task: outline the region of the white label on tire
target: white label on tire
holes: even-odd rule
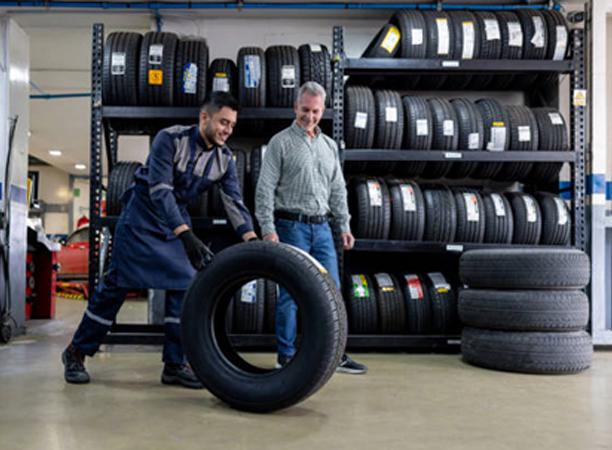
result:
[[[395,107],[386,107],[385,110],[385,118],[386,122],[397,122],[398,120],[397,108]]]
[[[561,25],[562,26],[556,26],[556,40],[555,51],[553,56],[553,60],[564,60],[567,49],[568,41],[568,35],[566,27]]]
[[[466,207],[467,217],[468,222],[479,222],[479,211],[478,200],[475,194],[471,193],[463,193],[464,202]]]
[[[533,36],[531,40],[532,45],[537,48],[543,48],[545,43],[544,27],[544,23],[542,17],[538,16],[533,16],[532,21],[535,29]]]
[[[454,121],[452,120],[444,120],[443,123],[443,135],[446,136],[454,136]]]
[[[519,142],[530,142],[531,140],[531,130],[530,126],[519,126],[518,129],[518,138]]]
[[[523,47],[523,33],[521,25],[519,22],[508,22],[507,25],[509,40],[509,46],[514,47]]]
[[[416,122],[416,135],[419,136],[427,136],[429,133],[429,129],[428,120],[426,119],[417,119]]]
[[[506,216],[506,210],[505,205],[502,198],[500,194],[494,193],[491,194],[491,199],[492,199],[495,211],[495,216],[500,217]]]
[[[401,184],[400,189],[402,197],[403,204],[403,208],[405,212],[416,212],[416,198],[414,190],[411,185]]]
[[[485,19],[484,24],[485,22],[485,36],[487,41],[497,40],[501,39],[501,35],[499,26],[499,22],[495,19]]]
[[[411,30],[412,44],[413,46],[417,46],[422,45],[424,41],[423,36],[424,36],[423,29],[419,28],[414,28]]]
[[[356,128],[365,129],[367,125],[368,115],[366,112],[361,112],[357,111],[355,116],[354,127]]]
[[[380,184],[378,181],[370,180],[367,183],[370,202],[370,207],[382,207],[382,192]]]
[[[563,125],[563,120],[559,113],[553,112],[555,113],[549,113],[549,117],[552,125]]]
[[[491,139],[487,146],[487,150],[492,151],[502,151],[505,149],[506,139],[506,126],[493,126],[490,131],[491,133]]]
[[[244,88],[256,88],[260,85],[261,77],[261,61],[259,55],[244,55]]]
[[[463,245],[452,244],[448,244],[447,246],[446,244],[446,251],[451,252],[463,252],[464,248]]]
[[[262,145],[261,150],[261,162],[263,163],[267,149],[267,145]]]
[[[296,69],[294,65],[286,65],[281,67],[281,88],[296,88]]]
[[[561,198],[555,197],[554,199],[557,207],[558,219],[558,225],[565,225],[568,223],[569,217],[568,212],[566,206],[564,202]]]
[[[242,286],[240,298],[240,302],[249,303],[251,304],[256,303],[257,297],[257,280],[254,280]]]
[[[313,53],[323,52],[322,51],[322,46],[319,44],[309,44],[310,51]]]
[[[448,22],[447,18],[437,18],[436,21],[438,41],[437,55],[448,55],[450,50],[450,42]]]
[[[434,286],[437,292],[441,293],[445,293],[451,291],[451,286],[447,281],[442,273],[438,272],[430,273],[427,274]]]
[[[149,50],[148,58],[149,64],[154,65],[160,65],[162,64],[163,54],[163,45],[161,44],[152,44],[154,45],[150,45]]]
[[[395,287],[391,278],[388,274],[384,273],[378,273],[374,275],[378,285],[384,293],[385,292],[393,292],[395,291]]]
[[[475,33],[474,24],[471,20],[462,22],[463,36],[463,42],[462,59],[467,59],[465,60],[473,59],[474,55],[475,43]]]
[[[468,138],[468,149],[471,150],[475,150],[479,149],[480,145],[480,134],[476,132],[477,133],[469,133]]]
[[[113,52],[111,56],[111,75],[124,75],[126,67],[126,54],[123,52]]]
[[[351,276],[353,287],[353,293],[354,297],[359,298],[365,298],[369,297],[369,287],[364,275],[353,275]]]
[[[416,300],[424,300],[424,295],[423,288],[418,276],[414,274],[404,276],[406,283],[408,287],[409,294],[411,299]]]
[[[229,81],[226,74],[216,73],[213,79],[212,86],[212,90],[214,91],[229,92],[230,88],[229,83]]]
[[[196,94],[197,90],[198,70],[197,64],[193,63],[189,63],[184,66],[183,71],[183,75],[182,92],[186,94]]]
[[[531,223],[535,223],[537,219],[537,213],[535,201],[532,197],[527,195],[523,195],[522,198],[524,202],[526,208],[527,216],[527,222]]]

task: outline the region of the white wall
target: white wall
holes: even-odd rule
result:
[[[31,166],[29,170],[39,172],[39,176],[38,199],[49,204],[67,204],[72,201],[72,194],[69,184],[69,174],[63,170],[50,166]],[[43,219],[44,229],[47,234],[68,233],[69,227],[68,221],[69,217],[67,211],[66,213],[48,213],[44,214]]]

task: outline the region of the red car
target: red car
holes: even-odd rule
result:
[[[60,267],[58,273],[58,279],[63,280],[86,280],[88,276],[89,240],[89,226],[85,226],[73,232],[67,239],[61,250],[58,254],[58,260]]]

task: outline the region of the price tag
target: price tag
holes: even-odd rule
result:
[[[296,69],[294,65],[285,65],[281,67],[281,87],[287,89],[296,87]]]
[[[445,293],[451,291],[451,286],[447,281],[442,273],[438,272],[428,273],[428,276],[432,282],[437,292],[441,293]]]
[[[487,146],[487,150],[492,151],[502,151],[505,149],[506,141],[506,128],[503,124],[502,126],[494,126],[490,128],[491,135],[491,139]]]
[[[384,273],[378,273],[374,275],[378,285],[380,288],[382,292],[395,292],[395,286],[391,278],[388,274]]]
[[[454,61],[442,61],[442,67],[458,67],[460,66],[460,62],[458,61]]]
[[[542,17],[538,16],[532,16],[532,21],[535,29],[531,41],[532,45],[537,48],[543,48],[545,43],[544,27],[544,23]]]
[[[251,304],[256,303],[257,299],[257,280],[253,280],[243,286],[241,290],[240,301],[245,303],[249,303]]]
[[[500,194],[494,193],[492,193],[491,196],[493,203],[495,211],[495,216],[500,217],[506,216],[506,210],[504,202]]]
[[[416,212],[416,198],[413,186],[405,184],[401,184],[400,187],[403,203],[403,208],[405,212]]]
[[[417,46],[422,45],[424,41],[423,37],[424,37],[423,29],[419,28],[413,28],[411,31],[412,40],[412,44],[413,46]]]
[[[555,112],[554,113],[550,113],[548,114],[552,125],[563,125],[563,120],[560,114]]]
[[[464,247],[463,246],[463,245],[450,244],[446,246],[446,251],[451,252],[463,252]]]
[[[488,41],[501,39],[501,35],[498,21],[495,19],[484,19],[485,28],[485,32],[486,40]]]
[[[382,194],[381,187],[379,182],[374,180],[368,180],[367,183],[370,202],[370,207],[382,207]]]
[[[395,107],[386,107],[385,110],[385,114],[386,122],[396,122],[398,121],[398,117],[397,108]]]
[[[561,198],[555,197],[554,199],[557,207],[558,219],[558,225],[562,226],[567,224],[569,219],[569,216],[567,208],[564,202]]]
[[[468,60],[473,59],[474,55],[475,43],[475,31],[474,24],[471,20],[462,22],[463,38],[463,44],[462,59]]]
[[[123,52],[113,52],[111,56],[111,75],[124,75],[126,67],[126,54]]]
[[[424,300],[424,293],[421,282],[417,274],[410,274],[404,276],[406,283],[408,287],[408,291],[411,299],[416,300]]]
[[[353,287],[353,293],[354,297],[359,298],[365,298],[369,297],[369,287],[366,279],[364,275],[353,275],[351,276]]]
[[[318,44],[309,44],[310,51],[313,53],[315,53],[322,52],[322,46]]]
[[[530,223],[535,223],[537,219],[537,212],[535,200],[530,196],[526,194],[522,196],[523,201],[525,205],[527,214],[527,221]]]
[[[393,25],[388,31],[383,40],[381,44],[381,48],[385,49],[389,54],[393,53],[400,40],[400,32],[398,28]]]
[[[476,132],[477,133],[469,133],[468,138],[468,149],[471,150],[476,150],[480,149],[480,134]]]
[[[576,89],[575,91],[574,89],[573,102],[573,106],[578,107],[585,107],[587,103],[587,90],[585,89]]]
[[[416,122],[416,132],[417,136],[426,136],[429,134],[429,130],[428,121],[427,119],[417,119]]]
[[[475,194],[471,193],[463,193],[464,202],[466,207],[467,217],[468,222],[479,222],[479,209],[478,200]]]
[[[444,155],[445,159],[462,159],[462,153],[458,152],[445,152]]]
[[[194,63],[189,63],[184,66],[183,71],[183,75],[182,92],[186,94],[196,94],[197,90],[198,66]]]
[[[244,55],[244,88],[256,88],[260,85],[261,79],[261,61],[259,55]],[[290,75],[290,68],[287,75]],[[284,68],[289,66],[283,66]],[[296,72],[294,70],[293,74]]]
[[[531,130],[530,126],[519,126],[518,129],[518,138],[519,142],[530,142],[531,140]]]
[[[507,25],[509,40],[509,46],[516,47],[523,47],[523,33],[521,25],[519,22],[508,22]]]
[[[448,55],[450,48],[450,42],[448,22],[447,18],[437,18],[436,21],[438,41],[437,55]]]
[[[443,123],[443,135],[446,136],[454,136],[454,121],[452,120],[444,120]]]
[[[564,60],[567,50],[568,40],[568,35],[566,27],[562,25],[556,27],[556,42],[555,49],[553,57],[553,60]]]
[[[149,48],[148,60],[150,65],[160,65],[162,64],[163,54],[163,45],[161,44],[152,44]]]
[[[354,127],[357,128],[361,129],[365,129],[367,125],[368,115],[366,112],[361,112],[357,111],[355,116]]]

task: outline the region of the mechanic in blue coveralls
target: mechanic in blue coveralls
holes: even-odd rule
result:
[[[142,288],[162,289],[166,290],[162,383],[197,388],[203,387],[186,363],[181,344],[180,317],[183,297],[197,270],[201,270],[212,258],[212,253],[196,236],[191,228],[186,205],[218,181],[221,186],[220,192],[227,215],[233,227],[244,241],[255,239],[252,217],[243,202],[231,150],[225,145],[236,123],[239,106],[232,96],[223,92],[214,92],[206,98],[200,112],[198,125],[170,127],[159,132],[155,138],[145,165],[136,172],[133,184],[123,197],[124,207],[116,227],[112,254],[108,271],[92,297],[72,341],[62,354],[62,360],[65,366],[65,380],[70,383],[88,383],[90,379],[84,365],[84,357],[94,355],[113,322],[129,289]]]

